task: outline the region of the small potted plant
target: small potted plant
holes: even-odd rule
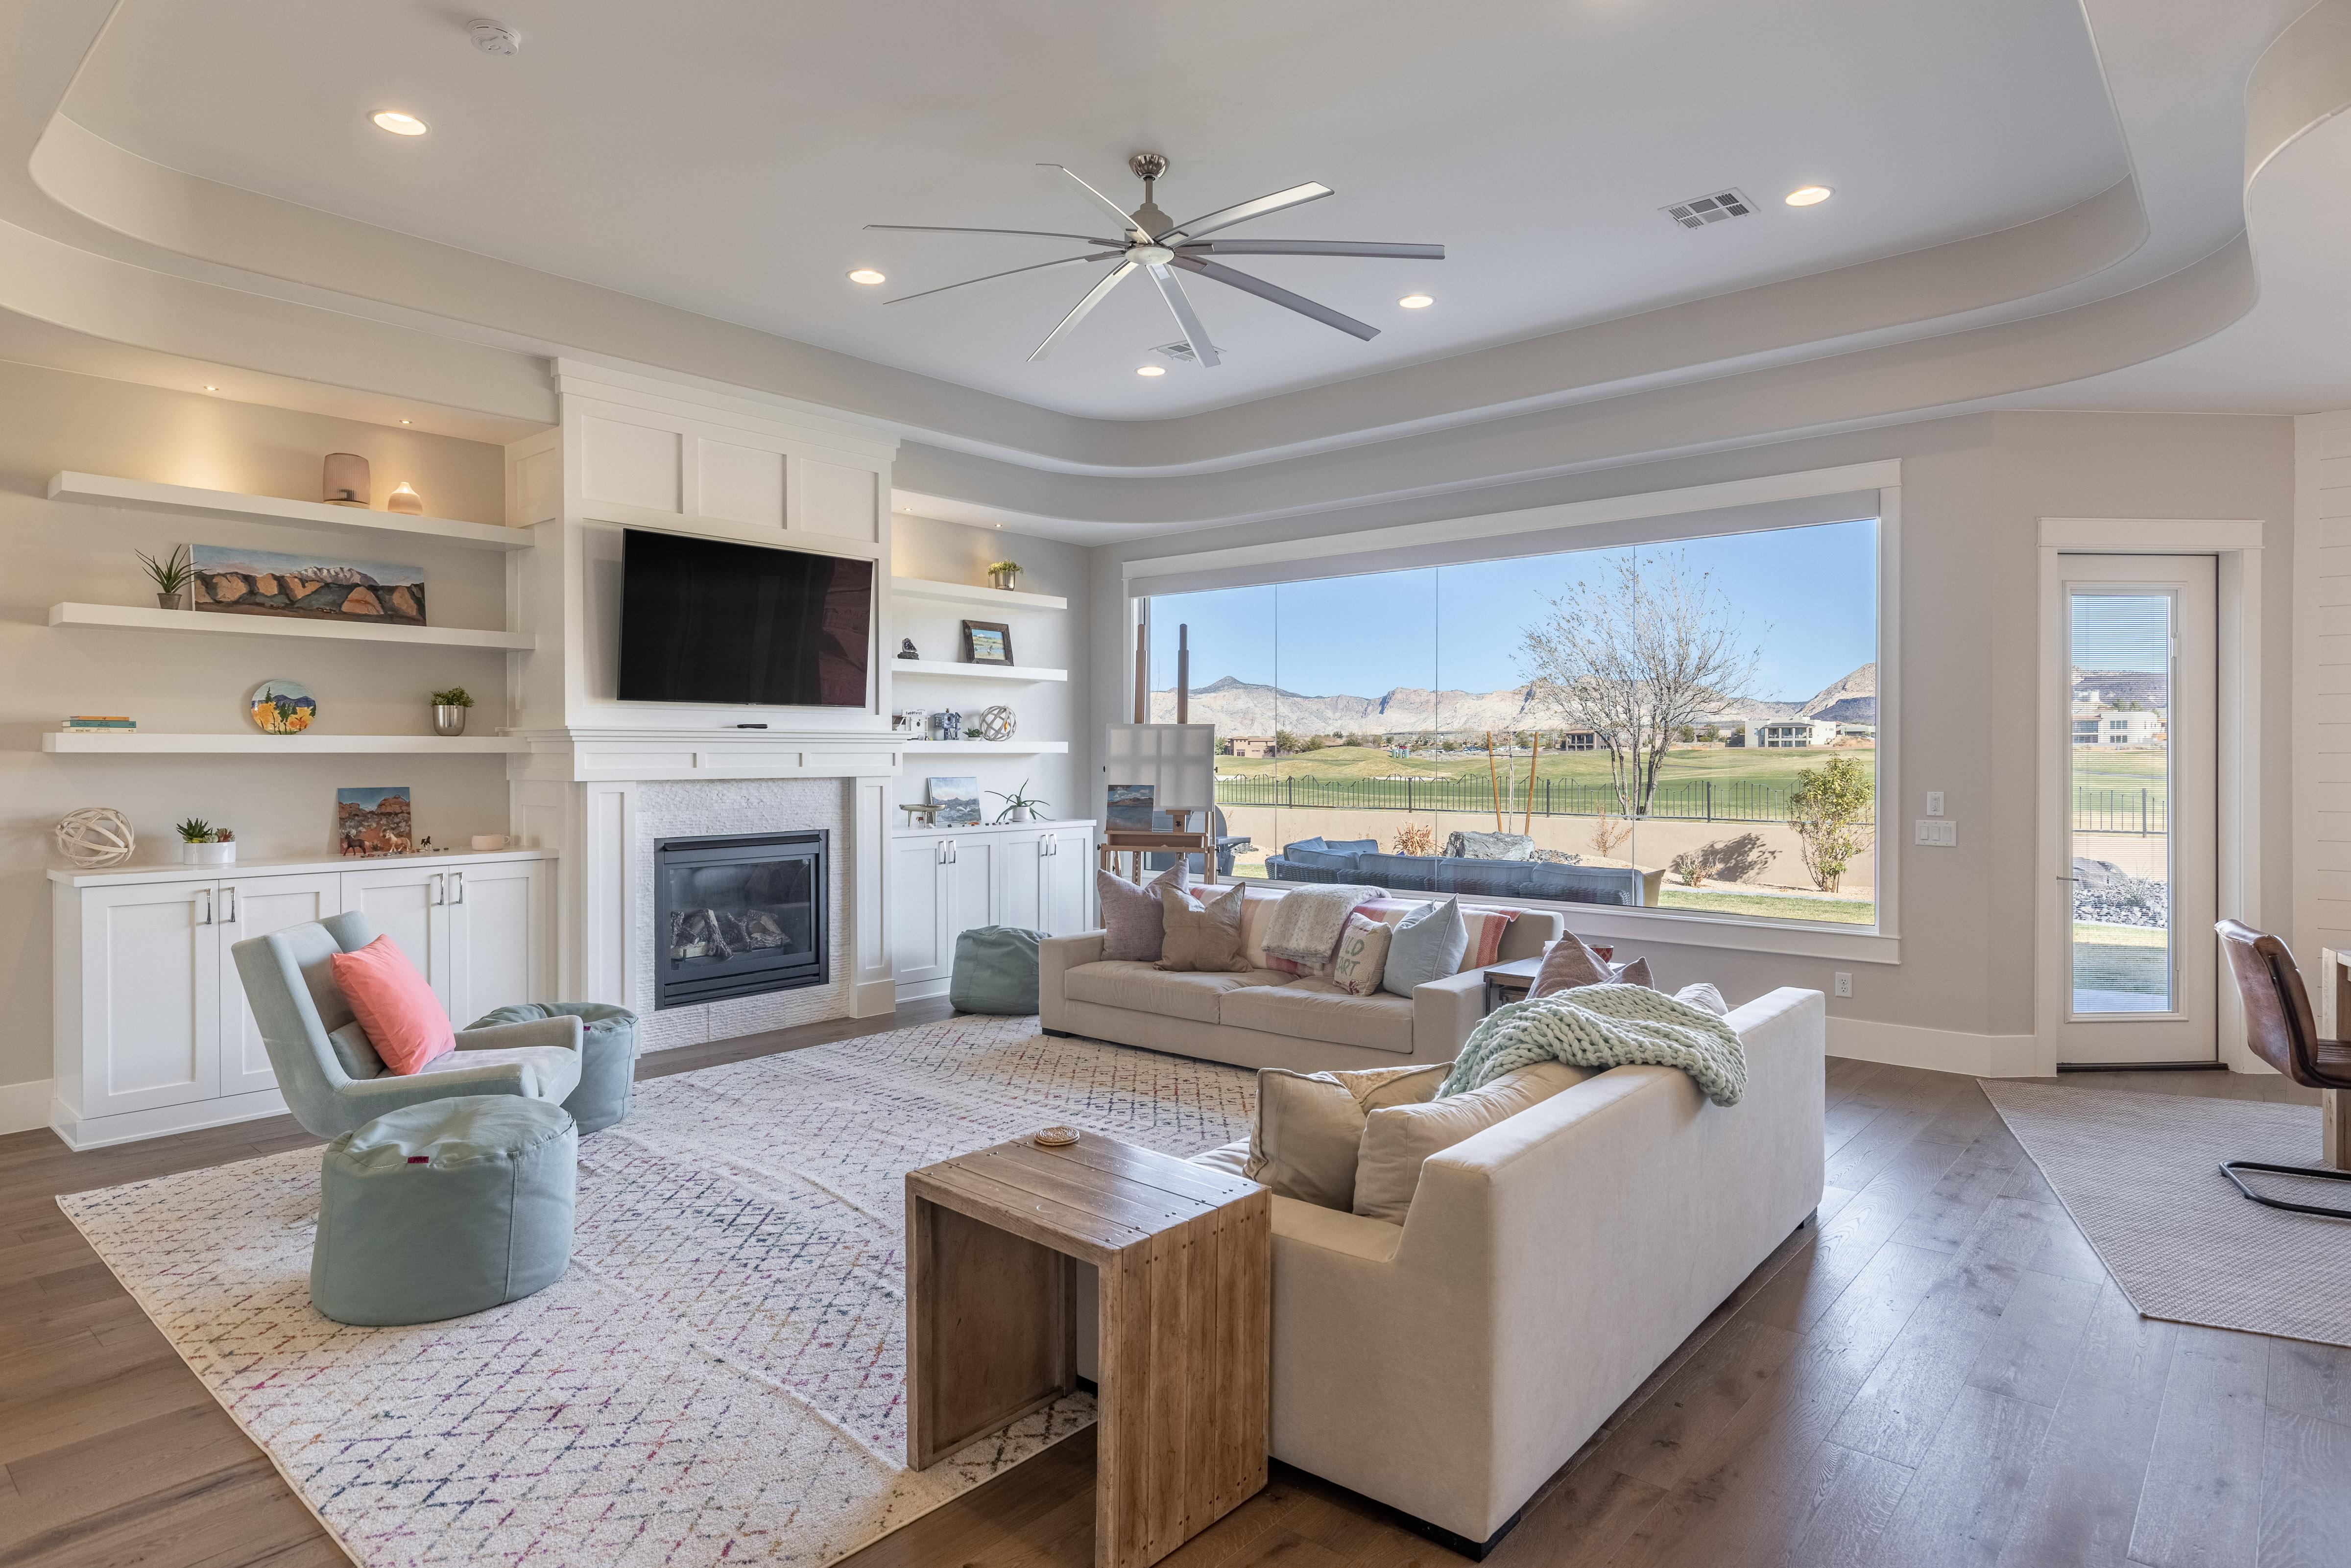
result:
[[[1023,570],[1019,562],[1008,559],[990,563],[987,570],[993,587],[999,590],[1011,591],[1017,590],[1019,577]]]
[[[987,791],[991,795],[1005,801],[1006,805],[994,820],[998,823],[1024,823],[1038,820],[1039,812],[1047,803],[1039,799],[1028,797],[1026,792],[1026,779],[1011,792]]]
[[[142,551],[135,552],[156,588],[159,607],[168,610],[185,609],[185,594],[193,576],[192,560],[187,546],[177,546],[161,561]]]
[[[191,818],[176,825],[175,831],[182,843],[182,863],[199,865],[225,865],[235,863],[235,847],[233,832],[228,830],[214,828],[202,819]]]
[[[432,696],[435,734],[444,737],[463,736],[465,728],[468,710],[475,705],[475,699],[461,686],[434,692]]]

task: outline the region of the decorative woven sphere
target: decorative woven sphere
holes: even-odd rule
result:
[[[1017,729],[1017,716],[1008,706],[998,705],[988,707],[979,716],[977,727],[980,737],[987,741],[999,742],[1011,738]]]
[[[57,823],[53,831],[57,848],[75,867],[96,870],[122,863],[131,856],[137,841],[131,822],[121,811],[110,807],[83,808],[68,813]]]

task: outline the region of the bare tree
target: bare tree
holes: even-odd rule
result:
[[[1761,649],[1747,645],[1744,622],[1707,572],[1694,571],[1677,550],[1640,561],[1631,551],[1605,559],[1593,574],[1552,599],[1545,617],[1522,633],[1521,659],[1541,701],[1570,728],[1591,730],[1609,754],[1614,789],[1627,817],[1647,815],[1667,751],[1675,735],[1742,695],[1759,667]]]

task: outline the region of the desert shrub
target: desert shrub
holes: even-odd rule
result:
[[[1395,854],[1410,856],[1429,856],[1435,853],[1434,827],[1427,824],[1407,823],[1398,829],[1395,835]]]
[[[1803,865],[1818,889],[1835,893],[1851,862],[1870,844],[1872,834],[1867,821],[1874,807],[1874,791],[1869,776],[1853,758],[1840,756],[1799,774],[1799,784],[1789,799],[1789,821],[1797,833]]]

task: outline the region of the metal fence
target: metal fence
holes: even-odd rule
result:
[[[2168,792],[2151,789],[2101,789],[2077,786],[2074,790],[2074,831],[2154,836],[2168,833]]]
[[[1489,780],[1468,776],[1431,780],[1277,777],[1217,781],[1217,801],[1221,806],[1483,813],[1494,810],[1494,794]],[[1660,782],[1646,815],[1654,819],[1703,821],[1785,822],[1794,783],[1740,780],[1684,779]],[[1593,817],[1624,814],[1616,793],[1608,784],[1541,779],[1533,787],[1531,805],[1533,815]],[[1529,810],[1528,791],[1522,786],[1514,798],[1505,792],[1505,815],[1522,816]]]

